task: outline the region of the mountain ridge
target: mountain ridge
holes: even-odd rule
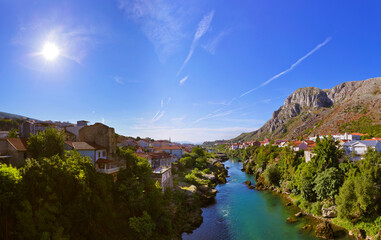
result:
[[[319,135],[338,132],[343,125],[349,122],[358,120],[365,117],[371,119],[371,124],[381,124],[381,78],[377,77],[359,81],[344,82],[330,89],[321,89],[314,87],[309,87],[299,88],[286,98],[283,105],[272,114],[272,118],[256,131],[241,134],[230,141],[234,142],[256,140],[261,140],[265,138],[284,138],[291,139],[319,134]]]

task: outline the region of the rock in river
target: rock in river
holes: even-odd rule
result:
[[[325,239],[334,239],[334,233],[332,227],[330,223],[324,221],[316,226],[315,233],[317,237]]]
[[[289,219],[288,217],[286,221],[289,223],[293,223],[297,221],[298,220],[293,217],[289,217]]]
[[[303,215],[303,213],[301,212],[296,213],[294,216],[297,217],[302,217]]]
[[[251,186],[251,182],[252,181],[248,180],[244,182],[247,186]]]
[[[303,226],[301,229],[301,230],[309,232],[310,230],[311,232],[312,226],[308,224],[308,225]]]

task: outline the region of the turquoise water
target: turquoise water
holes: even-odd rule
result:
[[[203,224],[191,234],[183,234],[183,240],[199,240],[228,239],[247,240],[256,239],[260,240],[281,239],[301,239],[305,240],[318,239],[311,234],[301,232],[300,228],[310,222],[304,217],[299,219],[297,223],[292,224],[286,223],[286,219],[294,215],[299,210],[293,206],[289,207],[285,207],[285,199],[270,192],[261,192],[254,190],[250,190],[243,182],[247,180],[255,181],[254,177],[241,171],[242,163],[230,161],[226,161],[225,166],[229,167],[229,176],[227,184],[216,186],[218,192],[216,198],[216,203],[203,209]]]

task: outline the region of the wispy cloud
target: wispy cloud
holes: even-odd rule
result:
[[[183,116],[182,117],[174,118],[171,119],[171,121],[182,121],[187,117]]]
[[[230,102],[231,101],[223,101],[219,102],[211,101],[206,102],[210,105],[220,105],[227,106],[231,105]]]
[[[331,37],[329,37],[325,39],[325,41],[319,44],[313,49],[301,58],[299,59],[287,69],[276,75],[267,80],[257,87],[250,90],[240,95],[240,97],[242,97],[260,88],[265,86],[274,80],[291,71],[297,66],[304,60],[317,51],[322,47],[326,45],[331,39]]]
[[[194,120],[194,124],[195,124],[201,121],[209,119],[221,117],[230,115],[231,114],[235,111],[233,110],[227,110],[229,111],[222,112],[216,111],[200,118],[195,121]]]
[[[199,40],[208,30],[214,16],[214,10],[213,10],[203,17],[203,19],[199,22],[198,27],[193,39],[189,52],[185,60],[182,65],[177,74],[178,75],[181,73],[185,66],[191,58],[193,54]]]
[[[222,39],[231,32],[231,31],[230,27],[229,29],[223,31],[218,34],[215,38],[210,41],[205,45],[203,47],[210,53],[214,55],[219,44]]]
[[[189,76],[188,74],[187,76],[186,76],[179,81],[179,84],[182,85],[186,82]]]
[[[161,102],[161,108],[165,107],[164,106],[164,99],[162,99]]]
[[[182,28],[187,16],[184,9],[174,2],[161,0],[118,0],[119,8],[125,12],[128,17],[140,25],[143,32],[155,47],[155,48],[160,60],[164,61],[168,56],[176,52],[178,46],[185,35]]]
[[[112,76],[112,79],[117,83],[121,85],[132,83],[139,83],[139,81],[135,80],[128,79],[118,76]]]
[[[155,122],[159,120],[164,116],[165,112],[166,111],[160,111],[162,110],[158,111],[152,119],[153,122]]]
[[[119,84],[124,85],[124,82],[120,77],[116,76],[114,78],[115,82]]]

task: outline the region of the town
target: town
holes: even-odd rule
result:
[[[154,140],[150,138],[141,139],[139,138],[126,137],[116,134],[114,129],[101,123],[96,123],[90,126],[86,120],[79,121],[75,124],[64,122],[29,120],[21,124],[16,136],[9,136],[9,131],[0,131],[0,163],[10,164],[15,167],[19,167],[25,164],[27,158],[31,158],[31,154],[28,148],[28,138],[31,136],[50,128],[54,128],[63,133],[65,139],[64,144],[65,150],[69,151],[74,150],[80,153],[84,157],[88,157],[91,161],[97,172],[112,175],[115,179],[120,169],[125,168],[125,161],[116,154],[118,147],[131,149],[135,152],[137,156],[147,159],[152,168],[152,177],[159,182],[163,192],[169,187],[173,187],[171,169],[172,163],[176,162],[182,157],[184,153],[190,153],[195,145],[174,143],[169,140]]]
[[[343,150],[344,155],[341,162],[346,158],[350,161],[355,162],[361,160],[365,154],[368,148],[381,152],[381,138],[373,137],[368,137],[368,135],[360,133],[346,133],[342,134],[338,133],[326,135],[325,137],[334,139],[334,140],[339,142],[338,147]],[[242,142],[234,143],[229,145],[229,150],[245,149],[251,146],[257,146],[255,147],[271,145],[281,147],[288,147],[295,152],[302,150],[304,151],[305,162],[309,162],[313,156],[313,150],[316,145],[316,139],[318,138],[323,140],[324,136],[314,136],[304,140],[293,140],[275,139],[277,140],[266,139],[262,141],[254,141]],[[216,145],[223,144],[221,143],[216,143]]]

